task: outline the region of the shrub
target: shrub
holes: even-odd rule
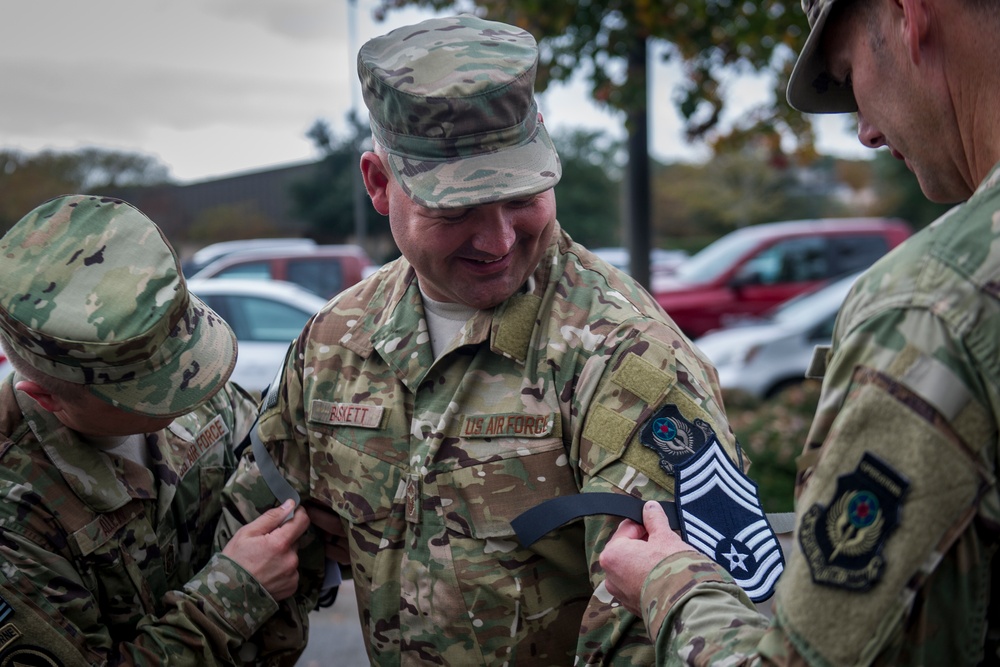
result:
[[[725,406],[731,427],[751,462],[748,476],[758,484],[761,501],[765,511],[792,511],[796,468],[795,459],[801,452],[819,399],[819,381],[811,380],[787,389],[770,399],[760,400],[743,393],[729,392],[724,393]]]

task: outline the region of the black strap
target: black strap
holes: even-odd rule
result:
[[[585,516],[603,514],[628,518],[642,525],[642,510],[646,501],[626,494],[609,492],[595,492],[561,496],[543,502],[524,512],[510,522],[522,546],[527,547],[549,532],[575,519]],[[791,512],[779,513],[767,513],[766,517],[776,535],[794,532],[795,515]],[[680,530],[680,525],[676,505],[670,501],[659,501],[673,530]]]
[[[630,519],[642,525],[642,510],[646,501],[629,495],[610,492],[596,492],[561,496],[543,502],[524,512],[510,522],[522,546],[528,547],[547,533],[577,518],[598,514],[612,515]],[[672,501],[659,501],[667,516],[672,529],[678,530],[680,526],[675,505]]]

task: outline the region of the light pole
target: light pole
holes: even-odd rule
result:
[[[353,172],[353,203],[355,242],[367,251],[366,242],[367,198],[359,166],[364,134],[361,129],[363,125],[357,113],[358,82],[355,67],[358,48],[356,42],[357,31],[356,26],[357,0],[347,0],[348,16],[348,61],[349,65],[348,80],[351,84],[351,109],[348,116],[354,135],[352,140],[356,163]]]

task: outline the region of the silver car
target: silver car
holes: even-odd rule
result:
[[[697,339],[695,343],[717,368],[721,387],[726,390],[739,390],[761,398],[770,398],[785,388],[802,382],[816,346],[830,344],[836,316],[852,285],[861,273],[857,272],[836,280],[820,288],[794,298],[778,306],[763,318],[740,321],[724,328],[713,331]]]
[[[228,279],[188,280],[188,288],[227,321],[237,337],[238,353],[232,380],[251,391],[262,392],[276,376],[290,344],[298,335],[309,318],[326,304],[326,300],[297,285],[280,281]]]

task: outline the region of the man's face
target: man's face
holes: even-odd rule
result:
[[[54,414],[66,426],[84,435],[101,437],[108,436],[124,436],[157,432],[170,424],[174,418],[152,417],[139,415],[122,410],[86,392],[70,401],[62,401]]]
[[[862,144],[873,149],[885,146],[915,174],[925,195],[933,202],[960,202],[971,194],[970,184],[963,174],[960,137],[948,96],[942,93],[940,73],[924,61],[917,65],[909,56],[908,34],[902,29],[904,16],[895,4],[883,3],[866,15],[855,6],[844,14],[831,18],[823,35],[823,50],[826,55],[828,69],[834,80],[851,85],[858,108],[858,135]]]
[[[550,190],[528,197],[460,209],[430,209],[414,203],[386,169],[386,180],[372,199],[378,209],[382,197],[396,244],[415,270],[423,290],[431,299],[483,309],[494,307],[517,292],[537,266],[549,245],[556,219],[555,193]]]

